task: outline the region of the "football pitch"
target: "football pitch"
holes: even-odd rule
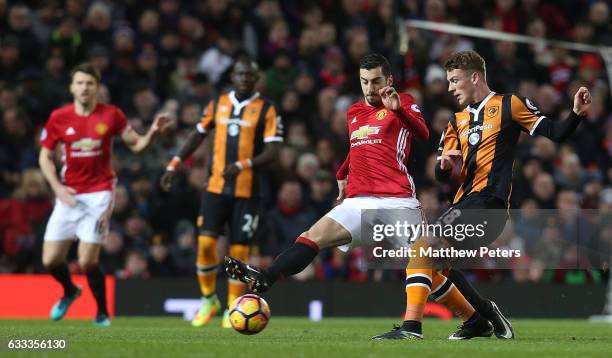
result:
[[[311,322],[304,318],[272,317],[269,325],[262,333],[252,336],[244,336],[230,329],[220,329],[220,319],[215,319],[207,328],[192,328],[187,321],[177,318],[122,317],[114,319],[112,327],[104,328],[91,327],[91,321],[71,320],[52,322],[45,320],[0,320],[0,340],[6,344],[6,338],[50,338],[60,337],[68,339],[68,348],[64,351],[7,351],[6,347],[0,348],[0,357],[166,357],[314,357],[318,358],[337,357],[496,357],[610,357],[612,350],[612,324],[588,322],[584,320],[512,320],[518,338],[511,341],[503,341],[492,338],[483,338],[466,341],[447,341],[447,337],[460,322],[456,321],[425,320],[424,325],[426,339],[422,341],[369,341],[369,337],[389,330],[397,319],[389,318],[325,318],[319,322]]]

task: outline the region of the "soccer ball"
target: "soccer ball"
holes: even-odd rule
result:
[[[250,335],[261,332],[267,325],[271,315],[269,307],[266,301],[262,298],[254,294],[246,294],[235,299],[229,307],[229,317],[232,327],[237,331],[243,334]]]

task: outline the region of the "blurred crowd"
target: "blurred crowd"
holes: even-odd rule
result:
[[[380,52],[392,61],[396,89],[412,94],[421,106],[431,132],[429,141],[413,143],[410,167],[420,198],[430,219],[447,207],[455,189],[434,180],[437,144],[451,114],[458,109],[454,98],[447,93],[446,73],[441,65],[452,52],[471,48],[481,53],[487,62],[487,80],[494,91],[527,96],[552,118],[564,118],[572,107],[573,94],[579,86],[587,86],[593,95],[593,104],[587,118],[568,141],[560,146],[545,138],[520,137],[512,193],[512,207],[520,210],[514,225],[509,225],[497,244],[525,248],[529,255],[513,263],[513,270],[472,272],[480,280],[514,280],[522,282],[599,282],[603,270],[545,270],[575,259],[573,244],[559,241],[568,225],[582,219],[590,228],[586,244],[603,259],[598,268],[610,263],[612,240],[612,220],[605,219],[612,210],[612,108],[604,63],[600,55],[409,29],[400,37],[396,31],[395,18],[458,24],[543,38],[612,46],[611,1],[479,0],[217,0],[195,1],[169,0],[115,1],[64,0],[0,1],[0,272],[42,272],[40,257],[44,227],[53,205],[53,196],[37,166],[38,134],[52,110],[72,100],[67,90],[69,68],[88,60],[103,73],[99,100],[122,107],[134,129],[144,132],[158,111],[169,111],[177,124],[143,155],[137,157],[117,142],[113,164],[118,180],[110,234],[104,241],[101,261],[106,272],[125,279],[195,274],[196,222],[200,193],[205,182],[208,145],[202,145],[186,163],[171,193],[162,192],[158,182],[168,160],[175,155],[211,97],[228,89],[230,69],[235,58],[245,53],[258,61],[262,73],[256,89],[276,102],[287,130],[278,163],[266,173],[264,209],[252,260],[264,265],[334,205],[337,192],[334,174],[348,151],[346,108],[362,98],[357,69],[360,58],[370,52]],[[401,279],[402,273],[363,270],[363,252],[328,250],[300,278],[364,280]],[[582,214],[578,219],[549,218],[546,225],[528,225],[538,209],[593,209],[592,215]],[[408,52],[399,56],[395,50],[404,34],[408,34]],[[534,237],[543,239],[540,247],[529,244]]]

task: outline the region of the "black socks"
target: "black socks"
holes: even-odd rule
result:
[[[456,269],[451,269],[449,273],[448,277],[451,281],[458,289],[461,293],[480,315],[488,319],[494,315],[491,303],[489,300],[483,298],[469,282],[465,277],[461,271]]]
[[[296,274],[305,269],[314,259],[318,253],[319,249],[316,243],[304,237],[299,237],[293,245],[279,255],[268,269],[264,270],[265,275],[269,282],[270,285],[279,279],[279,278]]]
[[[61,284],[64,290],[64,296],[69,297],[75,294],[77,290],[77,288],[72,281],[68,268],[67,263],[62,263],[62,264],[48,268],[49,273]]]
[[[422,334],[422,322],[413,320],[405,320],[402,325],[402,329],[409,332],[413,333]]]
[[[86,273],[88,281],[89,286],[96,301],[98,309],[98,315],[103,314],[108,316],[106,300],[106,293],[105,278],[103,273],[98,265],[88,268]]]

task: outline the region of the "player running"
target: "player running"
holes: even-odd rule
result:
[[[111,165],[113,136],[119,136],[132,151],[139,152],[146,148],[157,133],[164,130],[169,121],[167,115],[158,115],[145,135],[138,135],[127,123],[126,117],[120,109],[112,105],[98,103],[96,99],[101,75],[92,65],[83,62],[71,71],[70,91],[74,98],[73,103],[52,112],[41,134],[41,149],[39,157],[39,165],[57,198],[45,232],[42,258],[43,264],[53,277],[63,286],[64,294],[53,307],[50,314],[51,320],[61,320],[71,305],[81,294],[81,288],[73,283],[65,260],[74,240],[78,238],[78,262],[87,277],[89,285],[97,304],[97,312],[94,323],[98,326],[109,326],[111,322],[107,311],[105,279],[98,263],[102,240],[107,233],[113,206],[113,193],[115,178]],[[57,176],[54,160],[54,151],[58,142],[64,142],[63,151],[64,165],[62,169],[62,180]]]
[[[583,119],[591,104],[591,95],[586,87],[579,88],[574,97],[573,109],[565,120],[557,121],[548,118],[528,99],[512,94],[498,94],[490,90],[486,81],[486,67],[484,59],[472,50],[455,53],[445,63],[449,85],[448,90],[465,109],[450,118],[446,132],[442,135],[438,159],[441,165],[435,170],[438,180],[448,180],[454,165],[462,159],[460,186],[453,201],[453,205],[438,219],[439,223],[458,225],[476,224],[487,222],[484,239],[456,240],[451,237],[439,238],[431,237],[418,239],[413,247],[434,248],[454,247],[459,249],[487,246],[497,238],[505,226],[511,190],[512,170],[517,143],[521,130],[533,136],[542,135],[556,142],[562,142],[570,136]],[[422,338],[421,323],[427,296],[432,286],[432,268],[444,263],[429,257],[419,257],[410,261],[407,269],[413,273],[407,280],[409,298],[412,302],[406,319],[400,327],[377,337],[383,339]],[[514,338],[511,326],[493,302],[483,299],[459,271],[452,269],[449,278],[461,291],[477,312],[494,323],[497,338]],[[501,317],[501,321],[494,318]]]
[[[242,58],[236,61],[231,74],[234,90],[217,97],[208,104],[201,121],[190,135],[177,156],[173,158],[161,180],[162,187],[166,190],[170,189],[172,180],[181,162],[192,154],[210,131],[214,129],[214,133],[211,158],[208,166],[209,176],[206,189],[202,196],[199,216],[197,222],[199,229],[197,259],[197,275],[202,294],[202,305],[192,321],[194,327],[205,326],[222,307],[216,293],[216,274],[219,261],[217,255],[217,239],[227,223],[229,227],[229,255],[244,261],[248,259],[254,233],[258,224],[260,209],[260,195],[257,170],[273,161],[277,156],[279,146],[283,139],[283,126],[276,107],[268,100],[263,98],[254,89],[259,77],[257,64],[250,59]],[[228,283],[227,307],[237,298],[245,293],[245,283],[229,278]],[[224,311],[222,323],[223,328],[231,328],[228,309]]]
[[[421,112],[410,95],[397,93],[392,86],[393,80],[388,61],[382,55],[370,54],[362,59],[360,65],[360,80],[365,101],[353,104],[346,113],[350,136],[350,149],[348,157],[338,172],[339,199],[346,197],[340,205],[334,208],[297,239],[292,247],[280,254],[269,268],[263,269],[248,265],[230,257],[225,258],[225,268],[229,275],[248,284],[250,289],[256,292],[263,292],[281,277],[293,275],[302,271],[315,257],[320,250],[349,244],[353,247],[361,242],[361,209],[405,209],[409,216],[401,219],[409,223],[420,224],[422,219],[421,205],[417,199],[415,187],[407,168],[412,136],[422,141],[428,138],[429,132]],[[436,271],[433,298],[446,305],[465,322],[469,322],[474,329],[465,333],[462,339],[492,335],[492,328],[489,322],[477,315],[472,307],[446,277]],[[411,296],[407,296],[409,308]]]

